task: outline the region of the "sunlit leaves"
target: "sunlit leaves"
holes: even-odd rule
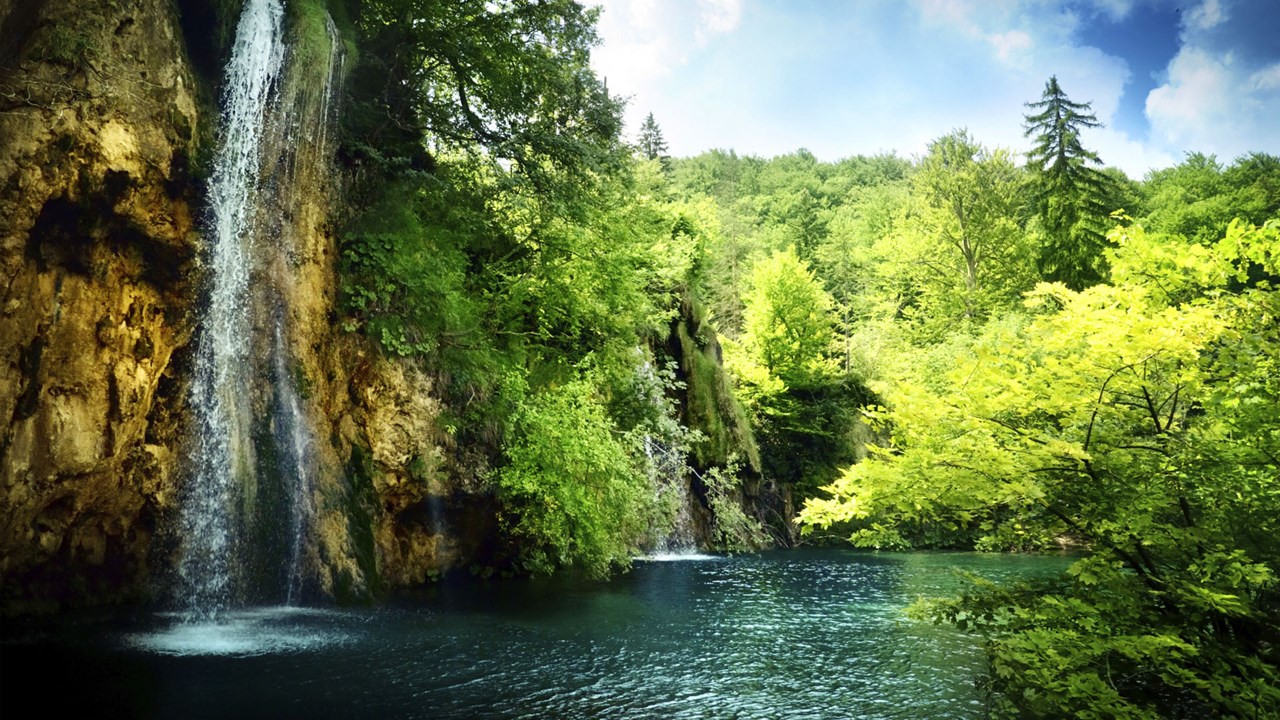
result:
[[[561,567],[577,567],[594,576],[604,576],[615,566],[626,565],[645,529],[646,505],[652,501],[648,482],[628,454],[587,377],[527,395],[521,379],[511,377],[506,391],[517,399],[514,426],[505,447],[508,463],[498,474],[496,483],[502,507],[500,520],[508,538],[514,542],[519,567],[532,573],[546,573]]]
[[[771,373],[785,380],[801,380],[821,373],[826,364],[825,357],[832,339],[831,299],[811,271],[797,256],[794,250],[790,248],[759,260],[753,267],[744,299],[745,309],[745,334],[741,342],[752,358]]]
[[[829,497],[807,504],[801,519],[815,526],[847,523],[856,544],[891,547],[937,537],[937,529],[983,535],[977,546],[1016,547],[1059,536],[1072,538],[1090,552],[1057,581],[1024,587],[979,587],[961,600],[933,605],[936,616],[986,635],[993,711],[1014,717],[1163,717],[1173,709],[1247,717],[1280,713],[1276,570],[1280,565],[1280,490],[1276,482],[1280,433],[1279,299],[1271,283],[1280,242],[1280,227],[1235,224],[1212,246],[1158,238],[1131,227],[1113,233],[1116,286],[1098,285],[1081,292],[1045,283],[1026,296],[1028,319],[991,323],[976,340],[946,345],[952,367],[941,380],[915,375],[920,366],[904,365],[902,375],[882,387],[893,441],[827,488]]]

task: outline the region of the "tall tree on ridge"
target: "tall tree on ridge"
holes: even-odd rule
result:
[[[1062,282],[1072,289],[1078,290],[1101,281],[1105,273],[1101,251],[1105,243],[1106,220],[1110,209],[1105,206],[1106,189],[1109,178],[1095,165],[1102,165],[1099,156],[1081,145],[1080,134],[1084,128],[1095,128],[1103,126],[1090,111],[1091,104],[1070,101],[1054,76],[1048,80],[1040,101],[1025,104],[1035,113],[1025,116],[1025,136],[1034,138],[1035,145],[1027,154],[1027,164],[1032,173],[1033,201],[1043,224],[1046,236],[1039,260],[1041,274],[1046,280]]]
[[[639,130],[638,146],[642,155],[646,160],[662,159],[665,167],[666,163],[668,148],[652,112],[650,112],[643,122]]]

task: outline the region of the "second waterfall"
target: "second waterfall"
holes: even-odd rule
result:
[[[314,463],[307,455],[313,444],[292,371],[289,304],[299,252],[290,223],[306,212],[294,195],[316,175],[304,166],[328,162],[327,133],[339,43],[329,22],[329,73],[312,88],[289,78],[290,51],[285,40],[286,12],[280,0],[245,0],[223,82],[218,148],[208,188],[208,206],[204,220],[206,282],[199,322],[190,397],[193,425],[178,534],[181,547],[175,601],[188,618],[203,619],[245,602],[294,602],[299,595],[306,553],[301,550],[312,512]]]

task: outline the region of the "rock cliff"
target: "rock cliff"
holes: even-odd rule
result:
[[[89,596],[110,600],[144,592],[149,552],[161,517],[172,508],[177,468],[174,450],[182,431],[183,353],[191,335],[194,264],[198,245],[194,186],[190,174],[201,116],[180,33],[167,0],[95,4],[51,0],[0,4],[0,314],[0,595],[9,606],[66,601]]]
[[[62,0],[0,5],[0,364],[0,604],[3,614],[162,595],[181,540],[171,531],[189,468],[182,462],[190,442],[189,382],[202,278],[203,181],[216,125],[215,87],[229,40],[210,37],[234,27],[213,3],[189,3],[182,18],[168,0],[100,4]],[[253,332],[269,333],[278,318],[291,382],[299,386],[312,455],[306,571],[311,592],[358,599],[378,587],[416,582],[478,553],[493,522],[451,479],[460,476],[445,457],[450,438],[434,426],[438,410],[427,377],[410,364],[390,362],[360,339],[341,336],[336,326],[335,220],[341,191],[331,164],[342,57],[333,28],[317,4],[300,3],[289,12],[293,47],[264,158],[263,221],[277,246],[254,267],[254,293],[273,293],[280,301],[258,303]],[[261,445],[275,432],[269,388],[255,403]],[[271,374],[271,359],[260,349],[253,359],[258,376]],[[260,476],[282,459],[259,451]],[[447,534],[444,516],[458,517]]]

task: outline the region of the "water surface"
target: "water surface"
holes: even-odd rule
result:
[[[39,696],[41,706],[142,717],[565,718],[960,718],[981,716],[981,702],[972,682],[982,663],[972,638],[949,628],[905,619],[903,608],[917,597],[946,596],[960,585],[952,567],[997,579],[1054,572],[1066,565],[1063,558],[807,550],[744,556],[642,561],[628,574],[607,583],[548,581],[445,584],[418,598],[374,609],[257,608],[222,615],[215,621],[191,625],[164,614],[129,623],[72,623],[40,638],[0,644],[4,705],[11,707],[43,679],[67,687],[66,697]]]

